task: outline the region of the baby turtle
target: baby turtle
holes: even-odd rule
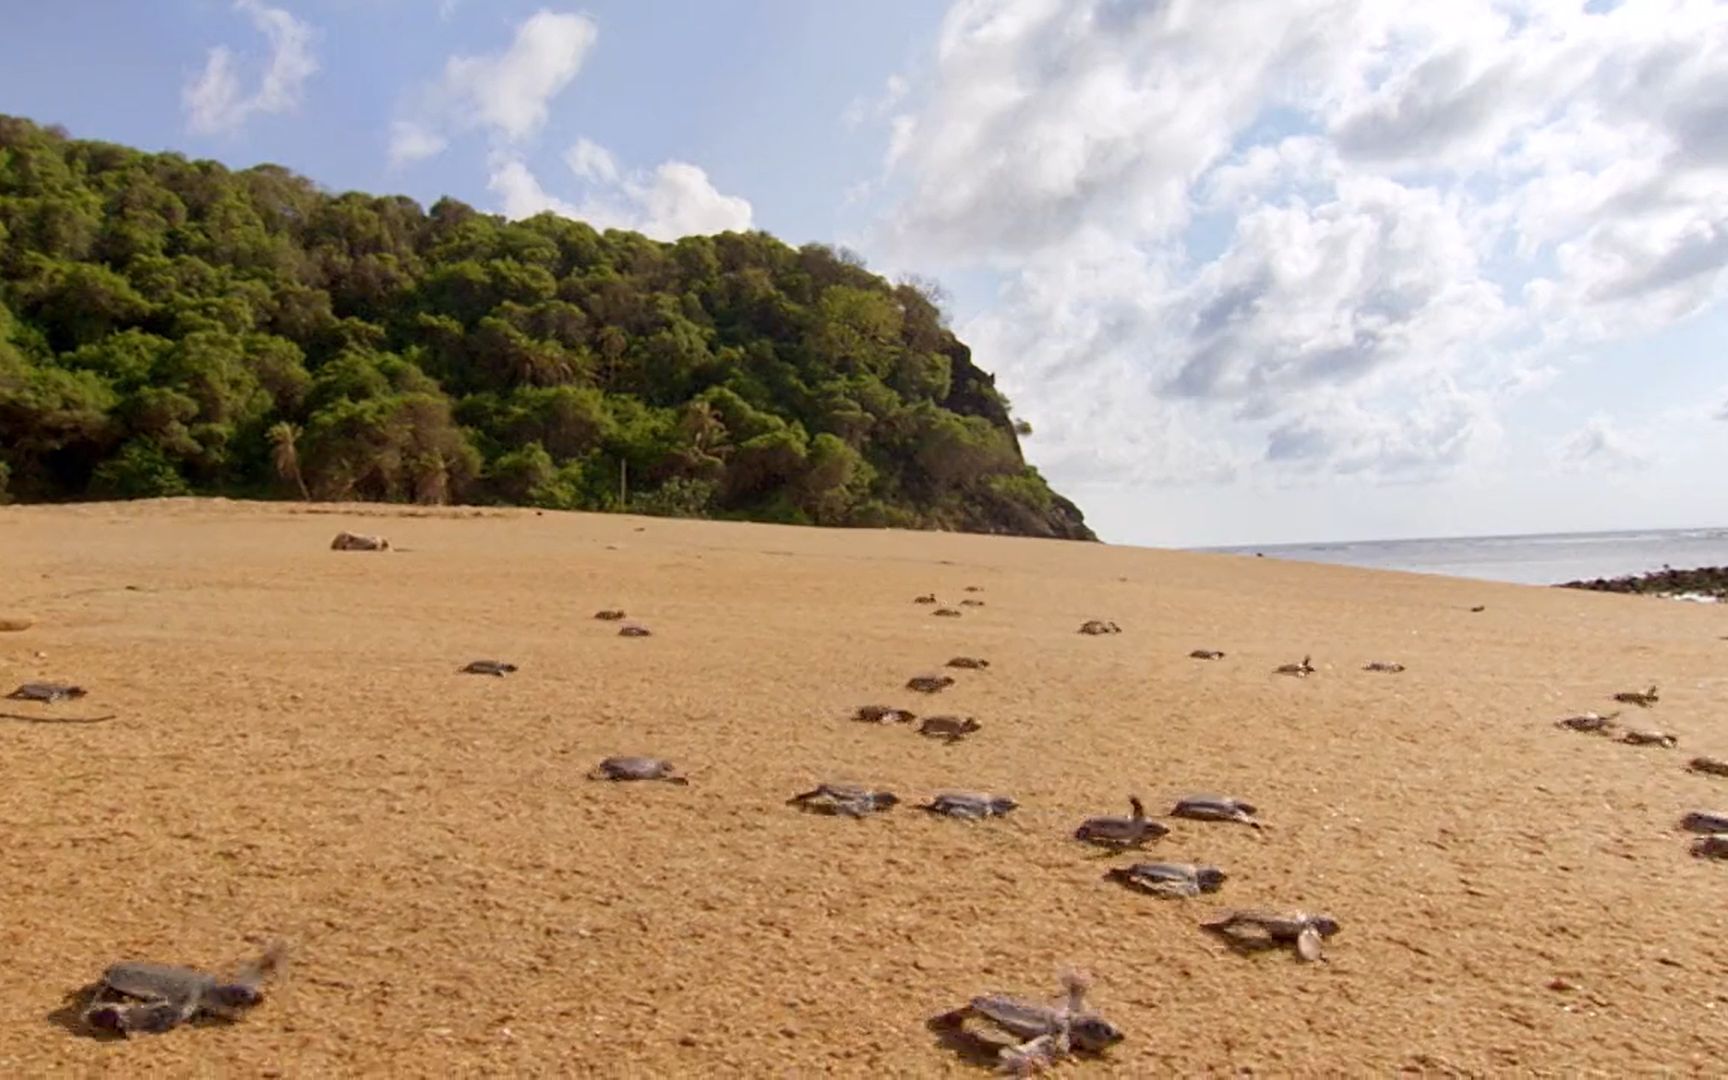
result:
[[[1614,728],[1619,712],[1603,715],[1591,711],[1555,721],[1555,726],[1575,731],[1588,733],[1609,734]]]
[[[887,810],[901,801],[894,793],[851,784],[822,783],[812,790],[795,795],[786,801],[790,804],[811,812],[850,816],[858,820],[871,813]]]
[[[460,670],[464,673],[491,675],[500,677],[519,670],[516,664],[495,660],[477,660],[470,663]]]
[[[981,729],[981,724],[973,718],[963,718],[956,716],[943,715],[925,717],[917,730],[919,734],[942,739],[952,744]]]
[[[1728,859],[1728,832],[1705,835],[1698,838],[1693,844],[1690,850],[1693,856],[1716,859]]]
[[[1108,816],[1096,816],[1085,819],[1073,834],[1076,840],[1114,848],[1139,847],[1149,840],[1155,840],[1167,834],[1169,830],[1167,826],[1146,817],[1142,801],[1136,796],[1130,794],[1129,799],[1132,813],[1130,817]]]
[[[963,591],[973,593],[984,591],[981,587],[974,585],[966,585]]]
[[[1728,777],[1728,759],[1724,759],[1705,756],[1700,756],[1692,758],[1687,766],[1690,771],[1717,776]]]
[[[332,550],[349,551],[377,551],[390,550],[390,542],[382,536],[352,533],[344,531],[337,534],[330,545]]]
[[[1010,796],[970,792],[940,792],[932,800],[919,808],[935,814],[967,820],[977,820],[994,816],[1003,816],[1018,807],[1017,801]]]
[[[589,779],[620,781],[663,781],[679,785],[689,785],[689,780],[676,772],[672,763],[662,758],[647,756],[622,755],[605,757],[588,775]]]
[[[104,972],[81,1017],[90,1028],[122,1034],[165,1032],[202,1014],[233,1021],[263,1001],[263,984],[280,966],[286,950],[276,944],[225,979],[195,968],[142,961],[126,961],[110,965]]]
[[[1681,828],[1691,832],[1706,833],[1728,833],[1728,813],[1695,810],[1685,815],[1681,820]]]
[[[1052,1004],[1043,1004],[1002,994],[988,994],[974,997],[964,1006],[933,1018],[929,1025],[935,1028],[962,1027],[969,1018],[982,1021],[1023,1042],[998,1050],[1003,1071],[1021,1076],[1053,1064],[1076,1050],[1096,1055],[1123,1041],[1124,1035],[1114,1024],[1084,1007],[1084,998],[1090,987],[1090,979],[1072,972],[1063,977],[1065,996]]]
[[[635,623],[629,623],[619,627],[618,636],[635,638],[651,636],[652,632],[645,626]]]
[[[935,610],[932,614],[937,617],[960,617],[962,614],[958,609],[943,607]]]
[[[52,703],[80,698],[89,692],[85,689],[76,685],[48,682],[33,682],[23,684],[6,696],[11,699]]]
[[[1203,660],[1217,660],[1225,657],[1225,653],[1219,650],[1205,649],[1196,649],[1190,652],[1189,657],[1194,659]]]
[[[989,661],[981,658],[962,656],[958,656],[949,660],[945,666],[952,668],[975,670],[985,669],[990,666]]]
[[[1118,634],[1122,632],[1119,626],[1113,622],[1098,620],[1088,620],[1081,625],[1078,632],[1087,635],[1093,635]]]
[[[1311,665],[1311,656],[1305,655],[1300,663],[1281,665],[1274,669],[1274,673],[1299,677],[1304,677],[1315,672],[1316,669]]]
[[[903,723],[910,722],[916,718],[912,711],[878,704],[861,706],[855,714],[854,719],[861,722],[878,723]]]
[[[1673,748],[1677,746],[1677,737],[1671,734],[1651,729],[1626,730],[1620,737],[1619,742],[1634,745],[1641,745],[1660,746],[1666,748]]]
[[[1485,611],[1486,609],[1485,605],[1475,605],[1469,609],[1471,613],[1480,613]]]
[[[618,621],[624,619],[626,614],[623,610],[617,609],[603,609],[595,613],[593,618],[602,621]]]
[[[984,601],[972,598],[966,598],[959,602],[961,607],[982,607],[986,605]]]
[[[1172,898],[1193,897],[1217,891],[1226,879],[1226,874],[1218,868],[1193,864],[1161,862],[1151,862],[1113,868],[1105,873],[1105,878],[1116,881],[1127,887],[1158,896]]]
[[[1371,661],[1365,664],[1363,670],[1370,672],[1395,673],[1403,672],[1406,668],[1402,663],[1394,662]]]
[[[1300,911],[1240,910],[1230,912],[1220,919],[1201,924],[1203,928],[1225,937],[1239,948],[1258,949],[1293,943],[1299,958],[1305,961],[1320,959],[1323,940],[1339,932],[1340,924],[1328,914]]]
[[[913,602],[917,604],[935,604],[939,601],[934,594],[924,594],[914,598]]]
[[[1180,799],[1169,813],[1174,816],[1200,820],[1231,821],[1249,825],[1257,829],[1264,828],[1264,824],[1256,819],[1257,808],[1244,800],[1212,794],[1191,794]]]
[[[1652,707],[1659,699],[1656,686],[1652,684],[1646,692],[1621,692],[1613,695],[1613,700],[1624,703],[1644,708]]]
[[[923,693],[935,693],[955,684],[956,680],[951,676],[932,674],[913,676],[907,683],[906,688]]]

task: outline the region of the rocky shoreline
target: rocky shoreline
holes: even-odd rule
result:
[[[1678,570],[1665,566],[1662,570],[1638,575],[1564,582],[1555,587],[1561,587],[1677,598],[1728,601],[1728,566],[1704,567],[1686,570]]]

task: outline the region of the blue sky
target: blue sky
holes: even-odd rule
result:
[[[1379,0],[1144,2],[1133,0],[645,0],[575,4],[502,0],[66,0],[7,6],[8,63],[0,68],[0,111],[64,125],[74,134],[246,165],[276,161],[330,188],[407,193],[427,204],[444,194],[514,217],[547,209],[663,237],[746,227],[854,248],[887,275],[915,273],[944,285],[952,324],[1034,427],[1026,453],[1111,541],[1169,546],[1728,523],[1728,356],[1728,6],[1720,0],[1464,0],[1444,8]]]

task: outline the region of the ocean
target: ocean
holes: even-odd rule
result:
[[[1666,565],[1678,569],[1728,565],[1728,531],[1727,527],[1683,529],[1266,545],[1198,548],[1194,550],[1250,555],[1261,552],[1265,557],[1417,572],[1524,584],[1551,585],[1566,581],[1630,575],[1659,570]]]

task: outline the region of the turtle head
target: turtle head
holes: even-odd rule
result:
[[[254,984],[245,982],[220,983],[207,990],[204,995],[206,1002],[220,1009],[241,1009],[253,1007],[262,1002],[264,995],[262,989]]]
[[[1121,1030],[1104,1018],[1095,1014],[1088,1014],[1074,1018],[1070,1026],[1069,1033],[1072,1044],[1082,1050],[1089,1052],[1099,1052],[1123,1040],[1125,1036]]]
[[[1222,870],[1214,867],[1202,866],[1197,869],[1195,875],[1196,881],[1202,891],[1215,891],[1221,887],[1227,876]]]
[[[871,801],[879,808],[887,808],[897,805],[900,801],[898,796],[890,792],[880,791],[882,792],[873,792],[870,797]]]
[[[1309,925],[1323,937],[1331,937],[1340,931],[1341,927],[1340,923],[1330,915],[1322,914],[1316,914],[1309,917]]]
[[[1008,796],[995,796],[989,800],[989,807],[992,812],[999,815],[1004,814],[1017,808],[1019,804],[1016,800]]]

